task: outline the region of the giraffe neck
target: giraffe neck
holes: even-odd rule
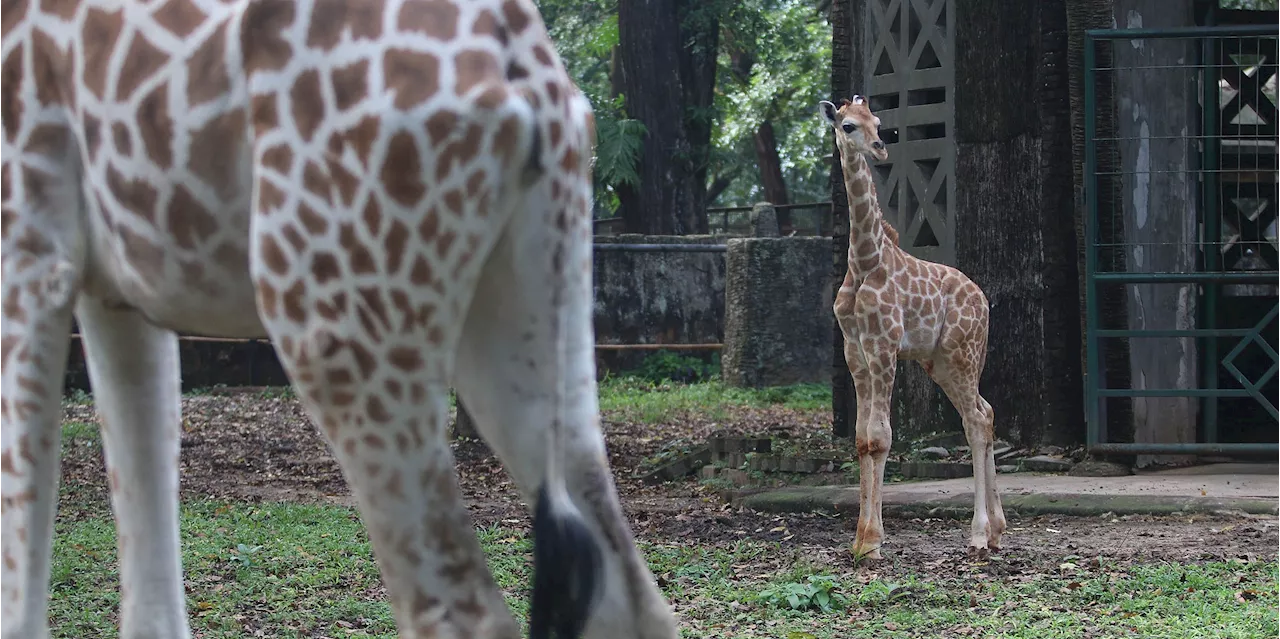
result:
[[[879,266],[886,235],[870,167],[861,153],[844,154],[843,161],[846,191],[848,195],[850,213],[849,252],[849,268],[859,275],[864,275]]]

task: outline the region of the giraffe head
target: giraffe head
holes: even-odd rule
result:
[[[888,151],[879,136],[880,119],[871,112],[865,98],[855,94],[852,101],[843,98],[839,107],[828,101],[820,101],[819,111],[825,121],[834,129],[838,147],[842,154],[859,153],[871,155],[878,161],[888,160]]]

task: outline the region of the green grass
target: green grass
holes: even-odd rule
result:
[[[729,387],[716,380],[687,383],[668,381],[655,381],[641,377],[628,375],[608,378],[600,382],[598,395],[601,411],[614,417],[646,423],[660,423],[687,412],[695,411],[712,420],[725,419],[728,414],[725,407],[734,406],[759,407],[777,405],[799,410],[830,410],[832,395],[831,386],[822,384],[803,384],[762,389],[750,389]],[[264,399],[290,399],[295,396],[292,387],[265,387],[259,395]],[[78,391],[67,396],[64,401],[71,404],[91,404],[92,396]],[[184,393],[185,397],[208,395],[220,388],[195,388]],[[456,408],[456,397],[451,391],[448,400],[450,409]]]
[[[829,385],[805,384],[765,389],[746,389],[726,386],[718,381],[706,381],[693,383],[655,382],[636,377],[608,377],[599,384],[599,403],[602,412],[626,419],[648,423],[660,423],[680,413],[695,411],[712,420],[725,419],[727,406],[755,406],[780,405],[797,410],[815,410],[828,409],[831,405],[831,389]]]
[[[910,574],[862,583],[852,575],[828,574],[823,566],[792,558],[793,548],[773,542],[744,541],[719,547],[665,544],[640,546],[670,601],[681,612],[683,636],[812,638],[973,636],[1027,638],[1136,636],[1166,638],[1245,638],[1277,636],[1277,563],[1146,564],[1128,568],[1069,562],[1051,574],[1008,578],[977,576],[983,566],[971,565],[954,574]],[[355,636],[394,637],[394,628],[365,533],[353,510],[338,507],[282,504],[245,505],[199,502],[184,505],[182,532],[191,624],[207,638],[251,637],[257,628],[274,637]],[[117,579],[113,528],[108,514],[72,522],[60,520],[54,547],[51,616],[55,637],[116,637]],[[498,527],[477,531],[496,579],[518,619],[526,617],[530,545],[523,534]],[[794,606],[787,596],[768,596],[795,590],[808,583],[827,593],[828,607]]]

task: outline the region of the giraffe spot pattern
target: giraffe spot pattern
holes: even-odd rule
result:
[[[170,0],[158,8],[153,15],[157,23],[177,36],[184,38],[191,35],[204,21],[206,17],[202,10],[189,0]]]
[[[215,99],[227,92],[230,87],[230,79],[227,72],[225,49],[225,38],[227,23],[223,21],[217,28],[190,57],[187,62],[187,98],[189,107],[194,107]]]
[[[383,71],[386,89],[395,94],[394,106],[397,110],[405,111],[427,100],[439,91],[440,60],[431,53],[399,48],[393,48],[386,51],[383,58]]]

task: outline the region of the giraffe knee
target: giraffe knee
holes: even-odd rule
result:
[[[891,446],[892,440],[891,430],[887,427],[883,426],[878,428],[874,427],[868,428],[868,432],[855,436],[855,447],[860,457],[868,455],[875,456],[881,456],[887,454]]]

